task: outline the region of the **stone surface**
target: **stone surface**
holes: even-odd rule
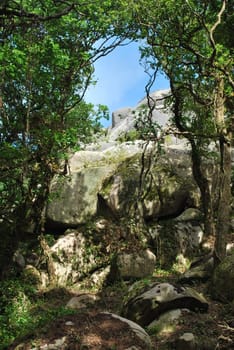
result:
[[[184,287],[177,286],[167,283],[158,283],[148,287],[143,293],[137,292],[137,295],[130,298],[126,304],[124,305],[124,309],[123,313],[124,317],[128,318],[136,322],[142,326],[146,326],[150,324],[153,320],[158,319],[160,315],[170,310],[181,308],[180,309],[186,308],[192,311],[197,311],[206,312],[208,309],[208,303],[204,297],[193,289],[188,287],[184,288]]]
[[[206,281],[212,276],[214,265],[213,257],[208,255],[207,259],[202,259],[196,263],[191,264],[191,268],[184,273],[179,279],[180,283],[191,283],[191,282],[200,280],[202,281]]]
[[[149,349],[151,349],[152,343],[151,345],[151,340],[149,336],[143,328],[138,324],[128,319],[127,319],[115,314],[106,312],[106,313],[103,314],[111,315],[110,316],[119,320],[127,324],[131,329],[139,338],[145,342],[146,346],[146,350]]]
[[[156,257],[149,249],[141,251],[130,253],[123,253],[119,254],[115,260],[115,266],[112,268],[117,271],[117,275],[122,279],[143,278],[152,275],[155,268],[156,261]]]
[[[47,207],[47,219],[50,224],[54,226],[72,227],[85,222],[96,214],[97,206],[97,193],[101,188],[101,184],[104,178],[110,173],[111,169],[107,166],[102,166],[89,168],[72,173],[71,176],[66,178],[61,183],[55,178],[51,188],[51,194],[58,197],[50,202]]]
[[[87,146],[85,150],[76,153],[69,158],[69,175],[63,179],[55,177],[51,185],[51,199],[46,208],[47,225],[54,228],[74,227],[84,223],[98,215],[109,212],[105,215],[125,216],[132,215],[131,211],[138,198],[139,186],[140,182],[144,188],[140,189],[145,193],[143,204],[143,216],[148,220],[156,218],[164,218],[172,216],[177,216],[192,204],[195,187],[192,177],[191,162],[187,146],[179,140],[175,139],[164,142],[162,154],[157,156],[157,162],[154,162],[154,156],[149,162],[149,154],[156,154],[154,142],[149,142],[146,153],[145,149],[145,141],[141,140],[120,143],[116,141],[121,133],[125,133],[135,127],[137,115],[142,112],[142,108],[147,106],[147,99],[143,99],[134,109],[126,108],[113,114],[113,125],[105,139]],[[166,127],[171,113],[164,108],[162,99],[169,94],[169,90],[152,93],[152,98],[158,100],[152,119],[162,127]],[[142,172],[142,152],[145,152],[144,171]]]
[[[173,333],[175,331],[176,327],[178,324],[180,319],[182,318],[182,309],[174,309],[176,310],[171,310],[162,314],[157,320],[155,320],[148,325],[147,328],[150,332],[156,331],[157,336],[163,336],[164,333],[168,335],[169,333]],[[184,312],[189,312],[189,310],[185,309],[183,309]]]
[[[13,261],[20,269],[24,269],[26,265],[26,262],[24,256],[18,251],[16,251],[13,257]]]
[[[35,286],[37,286],[38,289],[45,288],[48,284],[49,280],[48,279],[48,275],[43,272],[44,271],[39,271],[35,266],[31,265],[26,265],[23,271],[23,273],[26,279],[33,281]]]
[[[165,268],[171,267],[175,262],[179,265],[183,265],[181,263],[183,258],[185,263],[180,272],[184,272],[188,268],[189,264],[189,260],[200,253],[201,247],[203,240],[204,235],[203,232],[203,227],[199,221],[187,221],[179,220],[180,216],[173,219],[160,221],[154,224],[154,223],[150,225],[149,232],[148,230],[151,240],[151,244],[156,252],[160,251],[160,255],[159,257],[161,266]]]
[[[66,231],[64,236],[60,237],[57,241],[51,248],[51,255],[53,259],[53,268],[56,281],[59,285],[65,285],[68,283],[74,283],[83,275],[90,271],[93,266],[96,266],[95,257],[92,251],[92,245],[86,237],[79,231],[70,229]]]
[[[76,309],[86,308],[87,307],[93,304],[99,300],[101,299],[97,296],[98,295],[87,293],[89,294],[84,294],[76,296],[71,298],[66,305],[67,308]]]
[[[142,190],[145,194],[142,204],[142,215],[146,220],[175,217],[184,211],[189,205],[194,205],[195,187],[191,174],[191,169],[188,165],[190,164],[189,157],[185,157],[184,153],[179,156],[177,164],[172,153],[169,149],[165,150],[166,154],[162,154],[159,158],[156,163],[149,161],[149,152],[153,151],[152,144],[145,156],[145,167],[142,173],[142,150],[134,155],[123,158],[113,174],[103,182],[103,186],[99,193],[99,197],[110,211],[116,216],[129,216],[133,215],[134,204],[139,200],[139,185],[141,182]],[[149,169],[147,164],[151,164]]]
[[[195,341],[195,337],[193,333],[184,333],[176,342],[176,350],[197,350],[197,346]]]
[[[148,103],[148,98],[144,98],[134,107],[130,107],[122,108],[112,113],[112,127],[109,131],[109,136],[110,140],[116,140],[122,135],[130,130],[135,129],[140,114],[142,120],[142,115],[147,117]],[[151,100],[150,101],[151,104],[155,100],[155,109],[153,110],[152,117],[153,122],[157,122],[160,127],[165,127],[171,115],[170,111],[164,107],[164,98],[169,95],[170,90],[160,90],[151,93],[150,96]]]

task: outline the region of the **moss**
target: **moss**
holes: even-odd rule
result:
[[[159,234],[156,240],[154,240],[154,248],[156,256],[157,256],[160,268],[165,269],[171,269],[173,265],[176,261],[176,257],[178,256],[179,252],[177,244],[175,237],[175,231],[174,222],[170,220],[166,220],[160,223],[159,231]]]

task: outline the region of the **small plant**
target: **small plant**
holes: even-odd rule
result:
[[[133,130],[130,130],[126,132],[120,134],[118,138],[118,141],[122,143],[125,142],[131,142],[142,139],[142,137],[139,131],[135,129],[131,129]]]
[[[147,327],[146,330],[149,335],[157,335],[161,330],[161,326],[157,324],[154,325],[150,327]]]
[[[45,328],[54,320],[60,317],[74,313],[74,311],[60,306],[55,306],[50,303],[49,306],[46,300],[38,295],[35,286],[30,284],[28,279],[25,279],[25,276],[19,277],[13,276],[9,279],[0,283],[0,307],[1,311],[0,320],[0,340],[1,338],[0,350],[7,348],[15,339],[24,337],[28,334],[36,333],[38,329]],[[34,282],[30,280],[30,283]]]

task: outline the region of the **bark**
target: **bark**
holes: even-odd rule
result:
[[[217,85],[214,108],[215,121],[217,126],[217,130],[219,134],[219,143],[220,159],[219,170],[218,203],[217,221],[216,228],[216,232],[214,252],[214,257],[216,265],[223,260],[226,254],[227,235],[228,235],[230,227],[231,205],[231,177],[232,173],[231,150],[231,142],[232,138],[231,129],[227,130],[225,126],[225,112],[224,83],[222,78],[217,80]]]
[[[206,237],[215,236],[215,226],[214,221],[215,223],[213,204],[213,198],[212,194],[210,181],[204,173],[204,171],[202,168],[202,160],[198,149],[194,141],[195,140],[190,139],[190,143],[192,148],[192,163],[193,175],[196,182],[200,190],[201,195],[201,199],[204,215],[204,233]]]
[[[206,175],[203,168],[203,162],[201,154],[196,142],[192,135],[187,134],[187,138],[190,143],[192,150],[191,156],[192,158],[192,165],[193,175],[196,182],[199,188],[201,195],[201,200],[203,209],[204,217],[204,232],[206,237],[213,236],[215,235],[215,223],[213,205],[213,198],[211,189],[211,185],[210,181]],[[180,122],[183,118],[182,108],[183,102],[183,90],[180,94],[180,91],[175,89],[171,81],[171,88],[173,95],[175,99],[174,106],[174,113],[176,126],[181,133],[186,133],[187,131]]]
[[[217,264],[222,261],[226,254],[227,235],[228,235],[230,228],[231,203],[231,149],[230,145],[225,142],[222,146],[223,165],[221,166],[219,178],[219,185],[218,208],[217,219],[215,244],[214,255],[216,263]]]

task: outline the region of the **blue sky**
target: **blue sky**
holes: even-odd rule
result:
[[[95,63],[95,78],[97,81],[96,85],[88,90],[85,97],[86,101],[95,104],[106,104],[110,111],[110,114],[120,108],[125,107],[134,107],[145,95],[145,86],[148,77],[143,68],[139,63],[140,54],[136,43],[132,43],[127,46],[118,47],[107,56],[102,58]],[[151,91],[169,88],[169,83],[162,74],[157,79]],[[104,122],[104,126],[108,126],[111,122],[111,120],[108,122]]]

